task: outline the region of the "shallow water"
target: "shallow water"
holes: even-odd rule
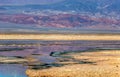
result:
[[[4,40],[0,41],[0,56],[9,57],[23,57],[21,58],[32,56],[32,58],[37,59],[37,61],[39,61],[43,63],[52,63],[56,62],[56,57],[54,57],[50,56],[50,53],[53,52],[68,52],[75,51],[73,52],[78,51],[87,51],[87,50],[96,48],[101,49],[119,49],[120,47],[120,41],[38,41],[30,40],[32,41],[28,40]],[[22,62],[24,63],[17,64],[11,63],[13,64],[6,63],[8,64],[2,63],[0,65],[0,77],[27,77],[25,73],[25,71],[28,67],[27,65],[23,65],[26,63]]]
[[[25,69],[26,69],[24,66],[15,64],[0,64],[0,77],[27,77],[25,73]]]

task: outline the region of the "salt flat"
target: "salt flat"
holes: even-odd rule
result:
[[[20,34],[19,33],[17,34],[2,34],[4,33],[0,34],[0,40],[120,40],[120,34],[22,34],[24,33]]]

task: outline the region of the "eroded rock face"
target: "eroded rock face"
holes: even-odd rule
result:
[[[0,16],[0,21],[7,22],[15,23],[20,24],[37,24],[35,25],[39,27],[40,26],[52,27],[63,28],[73,28],[77,27],[79,28],[94,29],[117,29],[118,26],[119,28],[120,20],[107,18],[108,17],[104,18],[106,17],[94,17],[85,15],[75,14],[63,14],[49,15],[45,16],[39,15],[35,15],[19,14],[15,14],[11,15],[7,14],[4,14]]]

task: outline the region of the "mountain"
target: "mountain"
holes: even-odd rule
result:
[[[96,11],[97,3],[91,2],[88,3],[88,2],[85,3],[81,1],[75,0],[64,0],[64,1],[52,4],[42,5],[33,5],[35,4],[31,5],[26,5],[21,7],[26,8],[30,8],[34,10],[34,9],[43,10],[47,9],[51,10],[55,10],[66,11],[77,11],[78,12],[83,11],[90,12],[88,11],[93,12],[95,12]]]
[[[21,24],[30,25],[30,26],[33,25],[36,27],[45,27],[62,28],[69,28],[73,29],[74,28],[95,30],[101,29],[102,30],[120,30],[120,4],[119,6],[120,0],[62,0],[62,1],[54,3],[48,4],[35,4],[17,5],[4,5],[0,6],[0,10],[7,10],[5,13],[5,15],[3,11],[0,14],[0,21],[5,22],[13,23],[21,25]],[[10,11],[13,10],[15,11]]]
[[[112,29],[116,30],[120,29],[120,20],[111,19],[109,18],[95,17],[83,15],[77,14],[62,14],[50,15],[46,16],[42,15],[33,15],[19,14],[11,15],[5,14],[0,16],[0,21],[5,22],[13,23],[18,24],[24,24],[29,25],[33,24],[31,25],[37,25],[34,27],[47,27],[62,28],[79,28],[84,29],[82,28],[87,29],[99,29],[101,30],[103,29],[114,30]]]
[[[120,13],[120,4],[119,6],[120,0],[62,0],[64,1],[59,1],[55,3],[49,4],[35,4],[34,2],[29,4],[19,5],[11,6],[13,5],[9,6],[0,6],[0,8],[3,8],[4,7],[8,9],[24,9],[39,10],[49,10],[47,9],[52,10],[67,11],[83,12],[88,12],[95,13],[99,12],[100,13],[107,13],[105,12],[109,13],[113,12],[118,13]],[[17,1],[15,2],[20,2],[18,1]],[[38,3],[40,2],[39,0]],[[4,0],[3,2],[5,2]],[[54,3],[54,0],[53,1]],[[24,4],[24,1],[23,2]]]
[[[55,3],[63,0],[0,0],[0,5],[21,5],[34,4],[48,4]]]
[[[80,12],[82,11],[83,12],[92,12],[93,13],[100,12],[104,13],[105,12],[115,12],[120,13],[120,3],[119,5],[120,1],[120,0],[64,0],[64,1],[52,4],[46,5],[27,5],[23,7],[25,7],[33,9],[40,9],[44,10],[45,9],[57,10],[68,11],[72,11],[70,10]]]

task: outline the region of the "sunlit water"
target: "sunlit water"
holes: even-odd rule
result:
[[[13,40],[11,41],[4,40],[0,41],[0,56],[4,56],[8,57],[9,55],[9,57],[14,56],[26,57],[32,55],[32,57],[44,63],[52,63],[56,61],[56,59],[54,57],[50,56],[50,53],[53,52],[64,52],[79,51],[88,50],[94,48],[113,49],[111,48],[115,49],[119,49],[120,47],[120,41],[29,41],[25,40],[23,41]],[[25,73],[25,72],[27,68],[28,67],[23,65],[25,64],[0,64],[0,77],[27,77]]]

